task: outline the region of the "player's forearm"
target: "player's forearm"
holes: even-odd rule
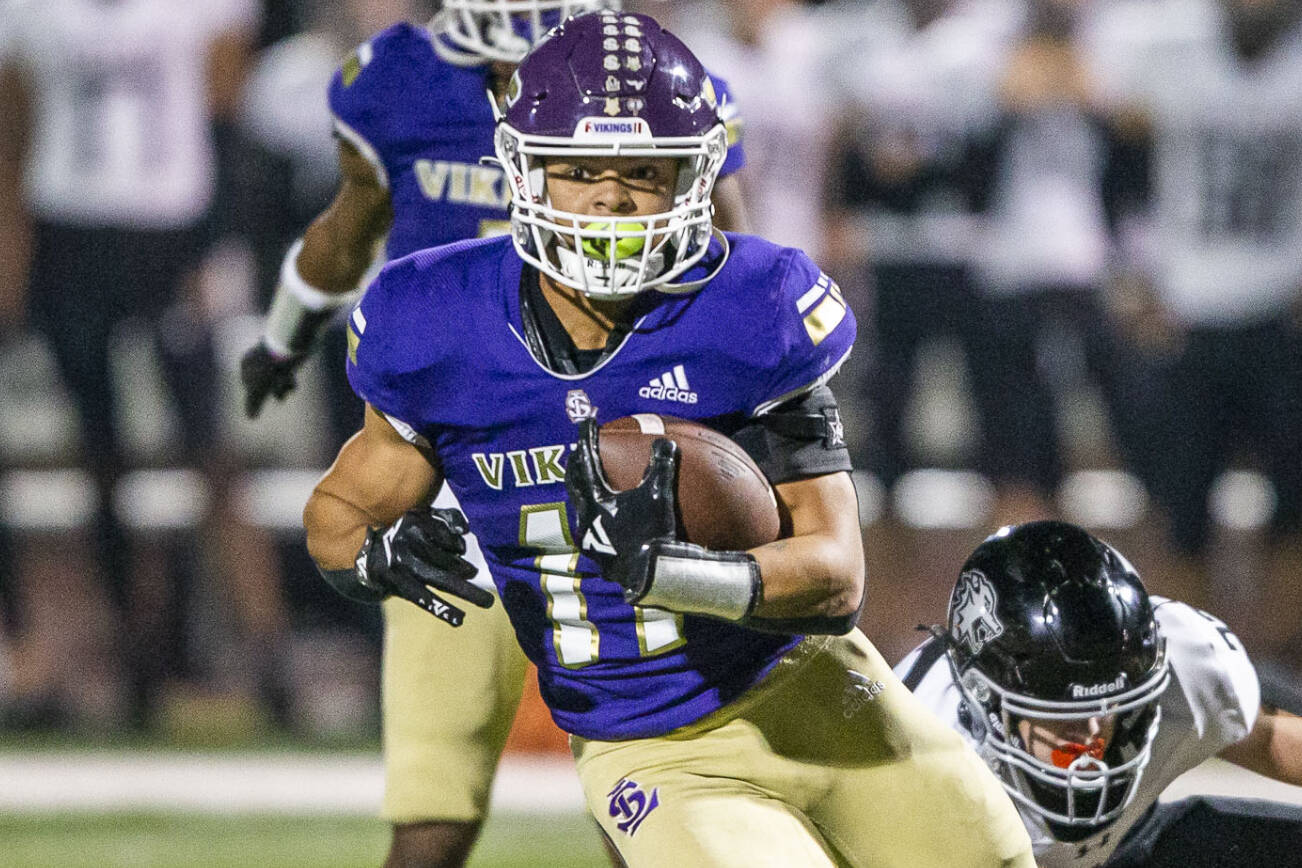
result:
[[[301,358],[307,354],[340,306],[350,301],[377,252],[377,246],[387,222],[387,194],[378,188],[365,189],[346,181],[333,205],[315,220],[300,241],[291,246],[285,258],[264,331],[264,343],[278,357]]]
[[[1221,757],[1262,775],[1296,786],[1302,786],[1302,718],[1284,712],[1263,710],[1259,715],[1252,731],[1246,738],[1222,751]]]
[[[864,596],[865,568],[855,492],[848,473],[834,473],[777,485],[776,493],[790,515],[791,535],[751,551],[758,564],[762,585],[762,601],[751,614],[758,627],[793,632],[845,633],[855,625]]]
[[[849,545],[833,533],[813,533],[777,541],[750,551],[759,565],[763,587],[762,600],[751,616],[761,622],[784,622],[790,632],[846,632],[855,625],[864,595],[864,568],[861,550],[857,543]]]
[[[318,487],[313,493],[305,507],[303,517],[309,554],[322,569],[337,570],[352,568],[370,527],[370,520],[366,513],[348,501]]]
[[[330,570],[351,568],[370,528],[387,527],[409,510],[428,502],[441,483],[441,475],[417,448],[404,440],[385,416],[368,405],[364,418],[363,428],[344,444],[330,469],[316,486],[305,507],[303,517],[309,552],[320,567]]]
[[[304,233],[302,247],[297,256],[296,267],[305,281],[322,292],[333,294],[346,294],[358,289],[359,283],[376,256],[378,246],[387,228],[387,214],[377,204],[368,209],[350,208],[338,201],[316,218]]]

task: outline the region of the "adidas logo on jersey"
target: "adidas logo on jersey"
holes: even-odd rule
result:
[[[696,404],[698,400],[698,394],[691,390],[685,374],[684,366],[680,364],[658,377],[651,380],[649,384],[640,388],[638,393],[640,397],[691,404]]]

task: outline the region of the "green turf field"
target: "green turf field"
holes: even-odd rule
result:
[[[251,868],[256,865],[283,868],[361,868],[381,865],[388,839],[388,827],[379,820],[359,817],[299,817],[132,814],[61,814],[53,815],[0,815],[0,866],[7,868],[148,868]],[[471,868],[604,868],[608,866],[596,830],[583,815],[542,816],[501,813],[492,816],[470,863]]]

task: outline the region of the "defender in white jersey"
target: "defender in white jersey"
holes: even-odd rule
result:
[[[1302,718],[1261,707],[1258,678],[1237,637],[1217,618],[1174,600],[1148,596],[1135,571],[1119,552],[1072,524],[1046,521],[1005,528],[983,542],[966,561],[951,597],[947,624],[897,665],[896,672],[924,704],[969,741],[998,776],[1020,811],[1042,868],[1090,868],[1106,863],[1134,826],[1145,824],[1160,794],[1176,777],[1215,755],[1291,784],[1302,784]]]

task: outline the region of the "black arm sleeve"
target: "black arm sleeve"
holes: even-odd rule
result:
[[[747,422],[732,435],[762,470],[773,485],[852,469],[835,397],[828,386],[820,385]],[[784,619],[748,618],[745,626],[758,631],[785,634],[820,634],[843,635],[857,626],[863,603],[861,599],[859,608],[852,614],[839,618],[816,617]]]
[[[777,484],[852,469],[835,397],[829,388],[823,384],[751,420],[732,435],[734,440],[741,445],[773,484]]]

